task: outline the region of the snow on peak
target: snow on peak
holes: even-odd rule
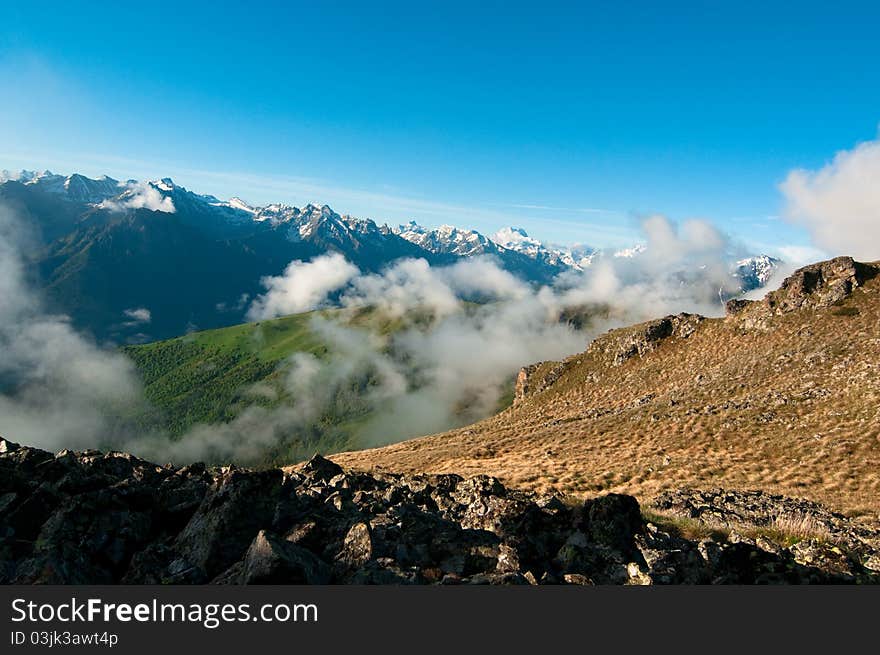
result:
[[[491,238],[503,248],[518,252],[545,264],[559,268],[569,268],[580,270],[590,265],[593,252],[592,248],[581,246],[568,247],[548,245],[530,236],[523,228],[513,227],[505,227],[496,232]]]
[[[94,179],[76,173],[65,178],[62,185],[65,193],[72,200],[96,204],[120,194],[119,181],[104,175]]]
[[[478,232],[459,228],[446,224],[432,230],[424,227],[413,221],[391,229],[392,233],[431,252],[467,256],[495,252],[497,248],[496,244]]]
[[[224,203],[220,203],[221,206],[226,206],[255,216],[258,211],[239,197],[233,197]]]
[[[37,172],[26,170],[15,172],[4,170],[0,172],[0,183],[11,181],[16,181],[26,185],[39,188],[43,191],[64,196],[71,200],[96,204],[120,194],[119,183],[105,175],[93,179],[78,173],[67,176],[56,174],[48,170]]]
[[[27,183],[37,178],[38,173],[29,170],[11,171],[4,169],[0,171],[0,184],[9,181],[15,181],[23,183]]]
[[[512,227],[505,227],[499,230],[491,237],[493,241],[506,248],[514,250],[518,250],[530,247],[539,247],[542,245],[540,241],[529,236],[527,232],[522,228]]]
[[[735,265],[735,276],[741,279],[745,290],[764,286],[779,269],[781,260],[775,258],[765,254],[750,257],[737,261]]]
[[[646,246],[642,244],[638,244],[632,247],[618,250],[613,253],[613,257],[624,258],[632,258],[645,252],[646,250]]]

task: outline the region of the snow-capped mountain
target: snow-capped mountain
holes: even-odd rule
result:
[[[0,200],[11,200],[39,225],[43,241],[36,262],[51,306],[102,339],[144,338],[140,332],[148,328],[150,339],[178,335],[195,325],[204,329],[243,321],[244,300],[262,292],[261,279],[279,275],[292,260],[308,260],[329,251],[338,252],[363,271],[378,272],[402,257],[426,259],[431,265],[447,265],[468,257],[489,256],[518,278],[538,285],[551,284],[562,273],[583,271],[603,257],[639,257],[644,251],[643,245],[620,251],[598,250],[585,246],[565,247],[544,243],[520,228],[503,228],[490,237],[473,230],[447,225],[432,230],[413,221],[393,228],[368,219],[338,213],[326,205],[310,204],[300,207],[279,203],[255,206],[236,196],[227,200],[193,192],[167,178],[141,182],[134,180],[118,181],[105,175],[95,180],[79,174],[64,176],[45,171],[0,172]],[[760,256],[736,262],[736,271],[746,289],[764,284],[780,262],[770,257]],[[132,327],[125,315],[132,306],[151,309],[149,326]]]
[[[777,271],[782,263],[780,260],[765,254],[737,260],[734,275],[742,281],[742,286],[743,290],[749,290],[765,286]]]
[[[574,267],[571,257],[567,260],[559,254],[545,249],[536,249],[520,248],[518,244],[509,247],[474,230],[462,229],[447,224],[435,229],[423,227],[414,221],[392,229],[393,233],[429,252],[458,257],[489,256],[501,262],[506,269],[529,281],[549,284],[557,275]]]
[[[365,241],[380,242],[386,239],[389,232],[381,228],[372,220],[359,218],[348,215],[340,215],[327,205],[318,206],[313,204],[308,204],[300,210],[294,208],[286,222],[288,225],[287,238],[292,241],[296,241],[313,238],[320,238],[326,241],[342,246],[349,243],[361,243]]]
[[[526,255],[538,261],[554,267],[561,267],[582,270],[589,266],[596,251],[588,246],[578,245],[569,247],[548,245],[530,236],[524,229],[515,227],[505,227],[493,234],[491,239],[503,247]]]
[[[458,228],[450,225],[443,225],[436,229],[425,228],[414,221],[392,228],[393,233],[431,252],[457,255],[462,256],[473,256],[485,254],[498,254],[499,250],[498,244],[476,231]]]
[[[99,203],[122,192],[118,181],[107,176],[92,179],[79,174],[74,174],[67,176],[55,174],[50,171],[37,172],[24,170],[14,173],[3,169],[0,173],[0,183],[14,181],[49,192],[66,196],[70,200],[88,203]]]
[[[214,228],[256,226],[263,225],[283,234],[291,243],[316,238],[342,246],[352,241],[373,240],[379,242],[393,235],[427,253],[457,257],[485,255],[516,260],[512,268],[521,268],[526,259],[547,270],[537,278],[547,278],[567,270],[586,270],[598,257],[634,258],[644,253],[646,247],[640,244],[617,250],[598,250],[586,245],[560,246],[542,242],[518,227],[504,227],[488,237],[474,230],[447,225],[431,229],[413,221],[396,227],[380,226],[372,220],[339,214],[327,205],[308,204],[301,208],[281,203],[253,206],[237,196],[223,201],[211,195],[198,194],[176,184],[169,177],[143,182],[132,180],[121,182],[107,176],[92,179],[79,174],[64,176],[47,171],[39,172],[25,170],[15,173],[3,169],[0,173],[0,184],[12,181],[100,209],[116,212],[143,209],[167,213],[180,213],[188,217],[209,217]],[[749,289],[765,284],[781,262],[766,254],[736,261],[734,267],[735,273]]]
[[[637,244],[631,247],[617,250],[613,252],[613,257],[626,258],[633,258],[643,254],[646,250],[646,246],[642,244]]]

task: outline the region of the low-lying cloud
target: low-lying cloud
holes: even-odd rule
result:
[[[270,443],[280,435],[309,430],[320,417],[343,415],[351,407],[362,412],[358,446],[369,446],[440,431],[477,420],[494,412],[520,366],[538,361],[557,360],[584,350],[592,337],[611,327],[682,310],[721,316],[724,300],[738,289],[739,282],[730,272],[730,241],[706,221],[689,221],[679,226],[658,215],[643,220],[646,248],[637,257],[599,257],[589,270],[563,276],[553,285],[535,289],[504,270],[491,258],[468,259],[449,266],[432,267],[424,259],[402,259],[379,273],[360,273],[335,254],[291,264],[284,275],[263,282],[268,291],[253,301],[251,315],[266,318],[284,315],[294,305],[299,311],[332,307],[373,310],[391,320],[430,316],[429,322],[416,321],[384,337],[365,328],[340,325],[320,315],[312,318],[311,329],[329,347],[327,357],[298,354],[289,363],[284,390],[294,401],[282,410],[250,409],[218,432],[214,426],[199,427],[188,437],[217,453],[230,443],[239,452],[248,445],[232,435],[256,434],[256,443]],[[585,320],[569,324],[563,317],[580,312]],[[279,302],[279,297],[295,295],[295,303]],[[344,272],[327,280],[325,271]],[[344,391],[358,390],[351,398]]]
[[[157,188],[148,182],[130,182],[125,185],[124,194],[118,199],[106,199],[99,206],[115,211],[123,211],[127,209],[137,209],[142,208],[167,213],[175,213],[176,209],[171,198],[163,195]]]
[[[140,385],[132,362],[120,353],[102,348],[76,332],[67,317],[49,314],[29,281],[21,255],[32,242],[32,237],[9,209],[0,207],[0,365],[0,433],[11,439],[51,449],[88,447],[97,445],[114,430],[110,417],[118,407],[138,402],[140,395]]]
[[[124,310],[123,314],[128,320],[124,325],[129,326],[133,326],[150,323],[152,319],[152,314],[149,309],[141,307],[142,308],[133,308]]]
[[[834,255],[850,255],[857,259],[870,261],[880,258],[880,141],[875,140],[859,144],[853,149],[839,152],[830,163],[815,172],[803,169],[792,171],[780,187],[787,204],[785,216],[788,220],[809,230],[816,245]]]
[[[358,268],[351,264],[338,252],[317,257],[310,261],[294,261],[289,264],[281,276],[266,276],[260,281],[268,291],[256,299],[251,305],[247,313],[249,320],[258,320],[316,309],[326,302],[327,296],[346,284],[359,273]]]

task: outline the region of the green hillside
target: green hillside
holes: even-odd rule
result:
[[[237,418],[249,407],[277,408],[284,405],[293,406],[294,401],[285,379],[290,369],[289,358],[299,352],[323,358],[329,355],[328,347],[310,327],[315,318],[327,319],[347,326],[365,328],[375,335],[386,336],[404,327],[427,326],[434,319],[428,314],[414,314],[404,321],[383,316],[370,308],[311,312],[195,333],[154,343],[126,347],[122,350],[134,361],[142,380],[149,406],[134,419],[143,434],[159,431],[179,440],[195,426],[225,424]],[[375,409],[368,399],[368,391],[375,382],[374,371],[367,369],[356,372],[342,383],[330,388],[320,415],[304,425],[280,426],[276,445],[257,462],[267,464],[309,457],[316,451],[329,453],[361,446],[358,441],[358,433]]]
[[[194,333],[176,338],[144,345],[126,347],[123,351],[133,359],[142,377],[147,398],[159,412],[143,419],[178,436],[197,423],[229,422],[246,406],[253,404],[276,404],[280,401],[251,393],[252,386],[259,382],[274,384],[281,371],[280,363],[296,352],[306,352],[321,356],[327,349],[312,333],[308,324],[314,313],[306,313],[277,319]]]

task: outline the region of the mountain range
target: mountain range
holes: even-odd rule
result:
[[[422,258],[432,265],[447,265],[468,257],[489,256],[518,278],[536,285],[550,284],[560,273],[586,270],[597,258],[640,256],[644,246],[614,252],[585,246],[557,247],[532,238],[522,228],[506,227],[489,238],[477,231],[445,225],[432,230],[413,222],[395,227],[333,211],[328,205],[307,204],[302,208],[279,203],[255,207],[236,197],[226,200],[193,192],[166,178],[145,182],[28,171],[13,173],[0,170],[0,199],[25,220],[36,241],[26,254],[34,275],[52,310],[69,315],[76,327],[104,340],[133,343],[177,336],[193,330],[221,327],[244,322],[249,301],[262,291],[261,279],[280,274],[292,260],[308,260],[328,252],[338,252],[364,272],[377,272],[400,258]],[[745,291],[764,285],[781,262],[764,254],[739,260],[731,258],[730,266]]]

